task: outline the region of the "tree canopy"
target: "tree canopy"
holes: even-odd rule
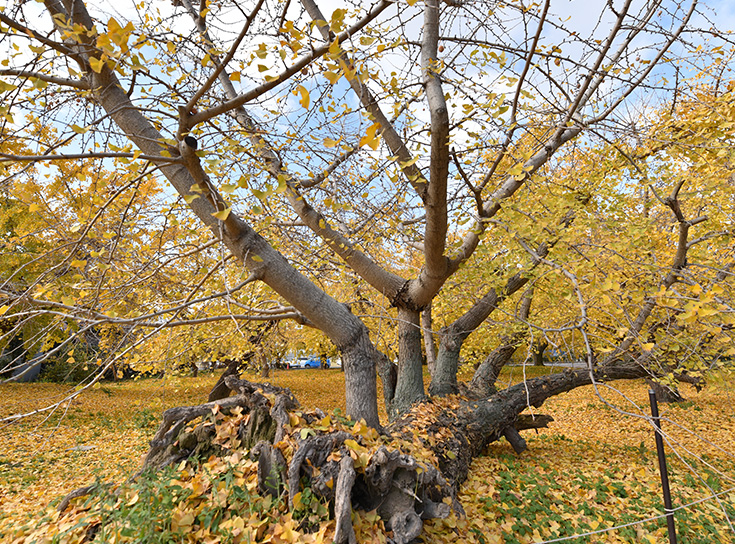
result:
[[[313,2],[151,2],[108,5],[69,1],[9,3],[0,14],[6,56],[0,68],[3,196],[3,343],[21,336],[29,351],[59,350],[87,334],[101,345],[98,376],[121,362],[147,368],[164,359],[235,357],[249,350],[260,322],[288,320],[288,337],[333,344],[344,362],[348,414],[378,426],[376,368],[381,377],[386,405],[394,417],[425,397],[421,363],[429,358],[432,371],[431,395],[456,393],[459,356],[480,361],[473,387],[492,386],[492,368],[508,360],[485,358],[495,347],[552,345],[552,352],[605,369],[636,367],[634,374],[670,380],[704,371],[729,352],[732,203],[732,46],[710,7],[692,2],[600,2],[593,14],[543,2],[387,2],[345,4],[328,12]],[[320,331],[318,335],[298,333],[300,325]]]

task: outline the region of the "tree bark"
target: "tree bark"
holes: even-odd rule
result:
[[[686,399],[682,396],[677,388],[672,388],[651,379],[646,379],[646,382],[649,386],[656,393],[657,401],[665,403],[675,403],[684,402]]]
[[[520,332],[509,337],[507,336],[502,339],[502,343],[489,354],[476,370],[471,381],[468,385],[470,396],[477,398],[482,398],[493,394],[497,391],[495,385],[502,369],[510,360],[524,337],[525,333]]]
[[[9,323],[4,325],[0,325],[0,331],[6,335],[10,335],[9,341],[0,354],[0,378],[6,377],[10,377],[14,374],[18,374],[18,372],[25,364],[27,354],[25,350],[22,330],[18,330],[17,332],[13,332],[12,327]]]
[[[226,398],[230,395],[230,390],[226,383],[227,377],[232,376],[239,377],[239,370],[240,360],[231,359],[227,361],[227,366],[216,383],[213,387],[208,397],[208,402],[212,402]]]
[[[423,381],[421,337],[420,312],[404,308],[398,308],[398,325],[399,359],[395,394],[390,407],[389,415],[392,419],[409,410],[411,405],[424,399],[425,395]]]
[[[433,376],[435,369],[437,354],[436,345],[434,340],[432,310],[432,305],[430,304],[421,312],[421,320],[424,343],[427,365],[429,373]]]
[[[538,340],[533,343],[532,350],[533,366],[544,366],[544,358],[543,356],[544,352],[548,346],[548,343],[542,340]]]

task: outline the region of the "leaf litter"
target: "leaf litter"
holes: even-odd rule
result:
[[[109,542],[141,542],[140,523],[144,518],[152,531],[148,541],[162,541],[169,537],[185,542],[329,542],[335,530],[327,508],[303,489],[290,511],[285,500],[257,495],[257,465],[239,451],[233,431],[241,414],[221,417],[217,422],[217,442],[230,449],[227,455],[201,460],[197,467],[186,463],[140,479],[134,486],[103,483],[122,482],[138,468],[163,409],[182,404],[198,404],[205,398],[216,377],[149,380],[102,385],[42,423],[38,416],[0,430],[0,537],[12,542],[51,542],[55,534],[61,542],[81,542],[93,536]],[[614,388],[588,386],[551,399],[538,411],[555,417],[549,429],[526,433],[529,450],[518,457],[504,440],[491,444],[485,455],[475,460],[459,497],[468,515],[426,521],[423,542],[531,543],[583,535],[566,542],[667,542],[653,432],[646,415],[648,389],[644,383],[616,383]],[[732,542],[731,520],[735,520],[735,446],[735,416],[726,407],[732,405],[733,388],[723,379],[710,384],[700,393],[685,388],[689,403],[662,406],[674,508],[701,501],[676,512],[680,543]],[[343,425],[340,371],[303,371],[278,372],[270,381],[291,388],[306,410],[318,407],[338,410],[318,424],[326,430]],[[6,384],[0,390],[7,402],[1,415],[39,405],[64,389],[51,384]],[[360,543],[386,541],[382,523],[374,512],[355,512],[354,523]],[[59,495],[97,480],[100,486],[90,499],[75,499],[62,515],[52,508]],[[366,463],[378,439],[357,424],[362,443],[349,444],[357,467]],[[442,438],[422,436],[434,409],[451,409],[451,399],[426,406],[416,420],[416,435],[430,441]],[[416,455],[431,456],[419,443],[401,445]],[[288,455],[295,446],[285,441],[279,445]],[[298,414],[291,421],[298,428]]]

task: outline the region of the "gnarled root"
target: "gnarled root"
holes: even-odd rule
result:
[[[285,435],[284,427],[288,422],[288,411],[298,408],[298,402],[289,390],[267,384],[256,384],[238,379],[233,375],[226,378],[227,387],[239,394],[224,399],[195,406],[173,408],[165,411],[162,422],[150,443],[151,447],[143,464],[143,470],[150,467],[161,468],[185,459],[198,452],[202,452],[208,447],[211,437],[205,427],[199,427],[192,432],[185,431],[186,425],[198,417],[206,416],[218,410],[225,411],[240,407],[254,415],[245,427],[240,429],[240,435],[251,447],[264,438],[279,442]],[[276,394],[276,400],[272,405],[266,394]],[[276,421],[275,430],[271,425],[271,421]]]
[[[305,438],[293,429],[290,415],[299,405],[289,390],[266,384],[256,384],[230,376],[224,381],[236,395],[216,402],[167,410],[153,440],[144,467],[160,468],[198,454],[205,458],[234,447],[250,450],[250,457],[258,462],[258,492],[276,497],[288,496],[289,505],[294,508],[294,498],[305,480],[314,495],[333,505],[336,524],[335,542],[352,544],[357,541],[352,522],[352,509],[376,510],[393,534],[393,543],[404,544],[414,540],[421,532],[424,519],[449,516],[452,508],[444,500],[450,498],[457,511],[463,512],[455,498],[456,490],[430,462],[421,462],[412,456],[376,443],[377,433],[370,439],[342,424],[329,425],[321,430],[310,429]],[[297,418],[308,427],[321,420],[324,414],[298,413]],[[192,420],[214,414],[214,421],[206,420],[194,426]],[[284,454],[293,449],[293,454],[289,460]],[[223,418],[220,412],[236,419]]]
[[[356,544],[357,541],[351,518],[352,508],[352,503],[351,496],[356,477],[353,460],[348,454],[339,461],[339,472],[336,485],[335,496],[335,514],[336,528],[334,540],[335,544],[343,544],[346,542],[350,544]]]
[[[287,463],[281,451],[266,441],[260,441],[251,451],[251,459],[258,459],[258,491],[262,494],[268,494],[275,497],[280,496],[283,490],[283,485],[286,480],[286,471]]]

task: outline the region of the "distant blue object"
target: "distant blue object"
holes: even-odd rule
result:
[[[319,358],[317,357],[312,357],[310,358],[304,362],[304,368],[319,368],[321,367],[321,363]]]

